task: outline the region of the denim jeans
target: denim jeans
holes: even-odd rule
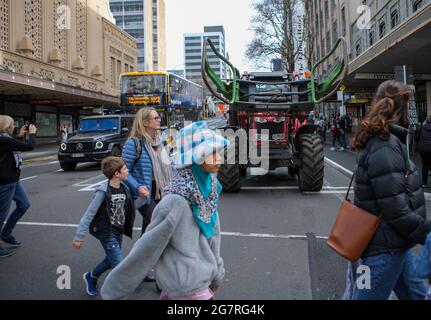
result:
[[[111,234],[107,240],[100,240],[101,243],[106,255],[105,259],[101,262],[92,270],[91,275],[94,278],[98,278],[105,272],[110,269],[114,268],[123,260],[123,256],[121,251],[122,241],[122,235]]]
[[[344,133],[340,135],[341,145],[344,149],[347,149],[347,143],[346,134]]]
[[[399,300],[424,300],[427,293],[426,281],[418,278],[415,272],[415,260],[411,249],[406,251],[394,252],[366,258],[362,260],[362,265],[369,266],[371,273],[371,289],[364,289],[356,288],[354,295],[354,300],[387,300],[390,296],[391,292],[394,291]]]
[[[0,228],[2,235],[7,236],[11,234],[18,221],[22,218],[25,213],[30,207],[31,203],[26,193],[22,182],[18,181],[18,182],[5,185],[0,185]],[[8,216],[12,204],[12,200],[16,202],[16,207],[14,211]],[[6,220],[6,225],[3,225]]]

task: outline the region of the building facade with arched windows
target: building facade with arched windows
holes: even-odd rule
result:
[[[19,126],[26,122],[34,123],[39,127],[37,143],[50,142],[60,138],[59,128],[63,124],[67,124],[71,130],[76,128],[81,117],[99,111],[104,107],[119,107],[119,77],[122,72],[137,70],[137,49],[136,40],[117,26],[109,7],[109,0],[0,0],[0,114],[7,114],[13,116]]]

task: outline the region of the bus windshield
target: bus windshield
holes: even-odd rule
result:
[[[96,118],[92,119],[85,119],[81,120],[79,131],[79,133],[102,132],[117,132],[119,129],[119,119],[117,118]]]
[[[166,79],[165,75],[144,75],[140,76],[127,76],[122,78],[122,94],[138,95],[159,94],[166,92]]]

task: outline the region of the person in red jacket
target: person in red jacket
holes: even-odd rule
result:
[[[30,207],[30,201],[22,183],[20,181],[21,166],[22,162],[21,151],[29,151],[33,150],[35,143],[35,136],[37,129],[34,125],[23,126],[20,130],[19,137],[23,137],[27,131],[29,135],[29,143],[24,143],[12,137],[15,127],[14,121],[10,116],[0,115],[0,209],[0,238],[9,248],[18,247],[22,244],[12,236],[12,232],[17,223]],[[12,252],[7,248],[0,247],[0,258],[6,257],[12,255]],[[11,213],[6,222],[13,199],[16,203],[16,209]]]

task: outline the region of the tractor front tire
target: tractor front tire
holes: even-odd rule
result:
[[[227,193],[238,193],[241,189],[241,175],[240,168],[238,164],[228,165],[230,164],[223,164],[220,169],[218,173],[218,179],[223,187],[223,191]]]
[[[234,146],[230,145],[229,149],[225,149],[224,156],[224,162],[220,168],[218,175],[218,179],[220,182],[225,193],[236,193],[240,192],[241,188],[242,165],[239,164],[239,152],[238,154],[239,146],[238,141],[236,141]],[[236,151],[234,155],[227,150],[230,150],[234,147]]]
[[[300,136],[300,148],[302,165],[298,172],[299,188],[302,192],[319,192],[323,189],[324,171],[324,149],[321,137],[319,135],[311,134],[305,134]]]

